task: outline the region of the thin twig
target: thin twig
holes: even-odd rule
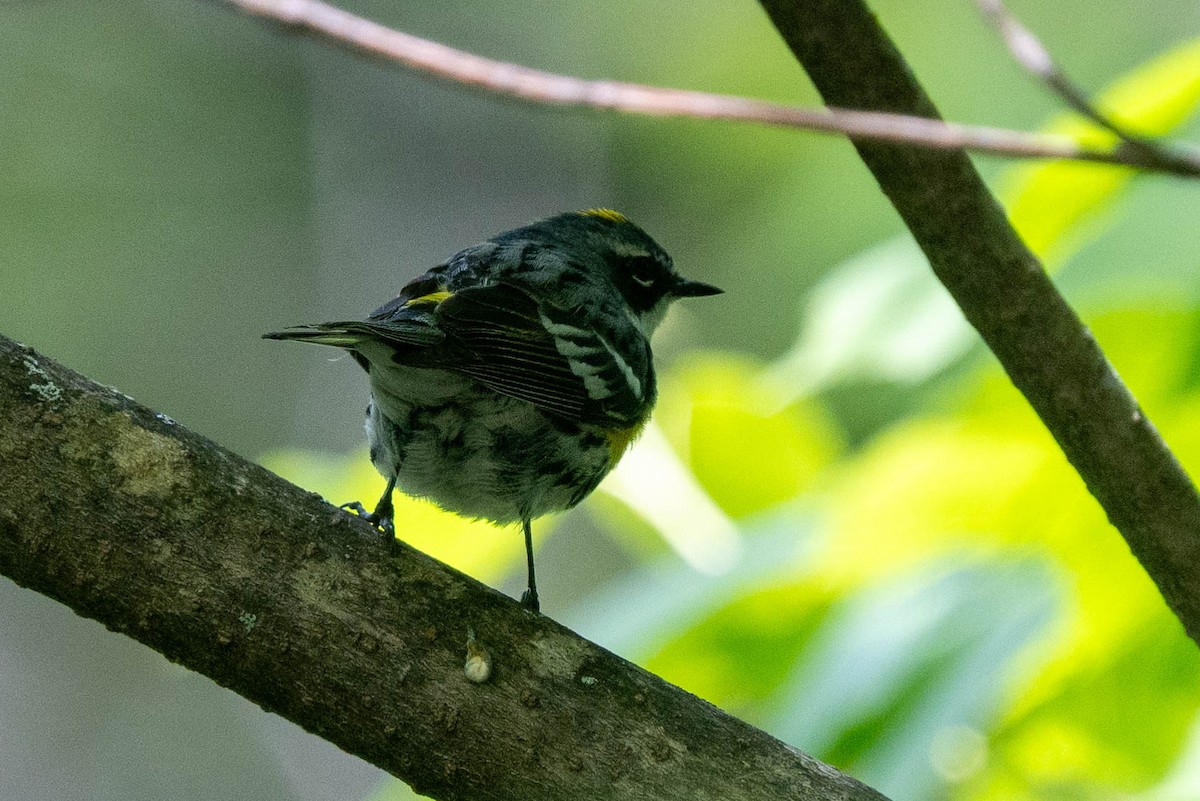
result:
[[[1144,158],[1166,165],[1176,165],[1190,169],[1196,165],[1195,155],[1172,152],[1162,144],[1148,137],[1133,132],[1096,108],[1085,92],[1070,80],[1035,34],[1010,12],[1001,0],[975,0],[984,17],[996,30],[1017,63],[1041,81],[1073,110],[1100,127],[1114,134],[1124,143],[1123,151],[1140,152]]]
[[[1200,156],[1162,159],[1156,153],[1140,148],[1103,149],[1083,146],[1069,137],[951,123],[914,116],[833,108],[810,108],[782,105],[748,98],[601,80],[588,80],[494,60],[392,29],[317,0],[222,0],[252,14],[330,39],[337,43],[437,77],[511,97],[545,104],[613,110],[657,116],[734,120],[848,136],[854,139],[906,143],[934,149],[965,149],[999,156],[1074,160],[1113,164],[1187,176],[1200,176]]]

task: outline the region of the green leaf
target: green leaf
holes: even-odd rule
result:
[[[781,404],[779,396],[763,378],[760,367],[747,359],[710,353],[693,355],[664,381],[661,418],[668,434],[686,430],[686,440],[675,440],[704,489],[733,518],[743,518],[790,500],[805,492],[844,447],[836,424],[820,404],[812,399]]]
[[[849,379],[864,378],[911,384],[929,379],[968,352],[976,337],[928,268],[916,245],[908,236],[887,241],[851,258],[832,270],[812,293],[804,317],[805,323],[793,349],[773,368],[773,377],[794,398]],[[1053,162],[1012,167],[1001,179],[1002,194],[1014,226],[1051,272],[1060,268],[1081,247],[1103,233],[1115,218],[1115,208],[1137,172],[1110,166],[1072,162]],[[1193,114],[1200,100],[1200,40],[1193,40],[1162,55],[1118,81],[1100,96],[1098,103],[1129,128],[1148,135],[1165,135],[1175,130]],[[1111,144],[1113,136],[1071,113],[1059,116],[1045,130],[1100,145]]]
[[[1012,222],[1031,249],[1043,259],[1051,272],[1061,267],[1080,247],[1105,229],[1117,203],[1137,171],[1079,162],[1055,162],[1046,164],[1023,166],[1010,171],[1002,180],[1004,200]],[[1200,99],[1200,40],[1192,40],[1171,50],[1119,80],[1096,99],[1097,108],[1131,131],[1146,136],[1164,136],[1175,130],[1193,114]],[[1117,137],[1071,112],[1056,117],[1044,131],[1064,135],[1095,146],[1114,146]]]
[[[948,411],[891,427],[845,466],[831,500],[828,566],[818,572],[860,584],[885,582],[896,572],[941,552],[952,554],[966,547],[987,560],[1035,552],[1063,579],[1064,603],[1049,636],[1028,656],[1021,679],[1012,683],[1003,720],[992,730],[988,766],[959,797],[980,799],[1101,798],[1104,791],[1134,792],[1160,779],[1176,759],[1200,708],[1200,659],[1154,586],[1031,411],[999,371],[992,369]],[[1180,355],[1195,338],[1196,313],[1159,307],[1106,314],[1093,320],[1093,330],[1187,467],[1200,466],[1200,392],[1181,375]]]
[[[796,396],[812,393],[830,384],[863,377],[910,385],[927,379],[967,352],[974,334],[959,310],[929,269],[925,258],[911,236],[905,235],[888,240],[847,260],[830,273],[810,295],[801,336],[795,348],[771,370],[772,379]]]
[[[788,511],[747,523],[742,529],[742,550],[730,569],[718,574],[704,574],[672,555],[663,556],[630,572],[595,593],[561,618],[562,622],[609,649],[637,660],[658,652],[717,611],[757,588],[795,576],[811,559],[818,541],[814,538],[812,521]],[[685,673],[673,673],[667,678],[687,686],[696,678]]]
[[[1127,792],[1145,789],[1160,779],[1175,762],[1182,742],[1195,722],[1200,658],[1193,643],[1179,631],[1178,622],[1164,613],[1121,640],[1109,654],[1093,654],[1070,681],[1061,682],[1042,702],[1020,711],[994,734],[995,772],[1021,775],[1035,798],[1053,797],[1063,786],[1105,786]]]
[[[986,766],[986,731],[998,712],[1014,659],[1047,623],[1056,604],[1055,583],[1042,562],[1029,559],[961,566],[961,557],[949,563],[923,565],[911,573],[851,595],[836,605],[809,641],[791,676],[772,705],[779,711],[767,728],[778,736],[846,770],[890,796],[913,800],[942,798],[947,786],[976,774]]]

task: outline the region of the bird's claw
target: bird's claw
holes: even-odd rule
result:
[[[360,517],[378,529],[387,536],[389,540],[394,540],[395,536],[395,530],[393,520],[388,516],[384,516],[374,512],[369,513],[360,501],[354,501],[341,504],[339,508],[352,511]]]
[[[339,508],[355,512],[359,516],[365,518],[371,516],[361,502],[357,501],[342,503]]]
[[[522,594],[520,602],[524,607],[535,613],[540,613],[540,603],[536,589],[531,588],[527,588]]]

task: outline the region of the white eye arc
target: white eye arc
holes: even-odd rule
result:
[[[652,288],[661,278],[662,266],[649,256],[649,254],[632,260],[629,266],[629,276],[635,283],[644,288]]]

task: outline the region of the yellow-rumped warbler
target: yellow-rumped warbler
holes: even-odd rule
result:
[[[523,524],[529,581],[521,602],[538,610],[530,525],[533,518],[575,506],[593,491],[644,427],[657,397],[649,338],[674,299],[719,294],[718,288],[678,276],[667,253],[637,226],[616,211],[595,209],[559,215],[500,235],[462,251],[407,284],[398,296],[360,322],[335,322],[291,328],[264,337],[305,341],[346,349],[369,374],[371,393],[366,422],[371,461],[389,483],[371,515],[358,503],[348,505],[391,534],[394,487],[467,517]]]

